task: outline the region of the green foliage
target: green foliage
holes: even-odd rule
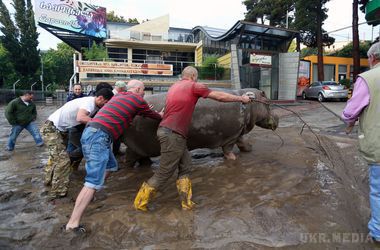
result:
[[[313,55],[317,55],[318,54],[318,50],[317,48],[313,48],[305,47],[307,48],[303,48],[300,53],[300,58],[303,58],[307,56]]]
[[[291,53],[292,52],[296,52],[297,51],[297,47],[296,40],[293,40],[290,45],[288,49],[288,52]]]
[[[139,22],[136,17],[132,19],[130,18],[126,19],[122,16],[120,16],[116,15],[114,11],[111,11],[107,12],[107,21],[114,22],[122,23],[126,23],[139,24]]]
[[[10,56],[8,52],[0,42],[0,88],[8,88],[12,87],[12,83],[17,80],[17,76],[13,67],[13,65],[11,61]]]
[[[360,6],[361,4],[360,9],[364,14],[365,12],[365,8],[366,4],[371,0],[359,0],[359,4]]]
[[[106,59],[108,58],[108,54],[106,48],[101,44],[97,45],[94,41],[91,47],[92,48],[84,48],[83,51],[84,56],[86,60],[97,60],[97,61]]]
[[[317,32],[318,28],[317,23],[317,18],[319,14],[321,16],[322,26],[327,17],[327,9],[324,5],[330,0],[320,0],[321,4],[321,8],[319,10],[318,3],[320,1],[310,0],[295,0],[295,20],[290,27],[300,31],[300,42],[304,43],[307,47],[317,47]],[[322,37],[323,45],[328,46],[334,43],[335,39],[325,34]],[[322,28],[322,33],[325,32]]]
[[[65,43],[58,43],[56,51],[55,49],[51,49],[46,52],[42,54],[43,67],[44,71],[44,78],[45,86],[50,83],[61,86],[68,86],[69,80],[73,73],[73,54],[75,51]],[[52,87],[50,85],[49,89]]]
[[[332,55],[340,57],[347,57],[352,58],[353,56],[352,51],[353,53],[353,43],[351,42],[349,43],[341,49]],[[371,45],[370,41],[359,42],[359,52],[360,58],[367,58],[367,52],[369,49]]]
[[[243,2],[246,6],[247,12],[245,18],[245,20],[253,22],[257,22],[257,19],[260,19],[262,24],[264,24],[264,20],[269,20],[271,26],[275,26],[284,27],[286,26],[286,22],[287,12],[293,11],[294,7],[294,0],[244,0]],[[288,22],[292,22],[291,18],[289,18]]]
[[[14,68],[18,75],[18,78],[22,79],[20,87],[27,88],[29,87],[30,81],[34,81],[38,80],[38,71],[40,67],[39,51],[37,47],[38,45],[38,34],[36,31],[33,8],[30,0],[13,0],[13,6],[15,10],[14,23],[11,18],[8,10],[2,1],[0,0],[0,30],[2,34],[0,37],[0,41],[8,53]]]
[[[224,75],[225,70],[224,68],[219,66],[218,63],[218,57],[214,55],[210,55],[212,56],[206,56],[204,59],[202,66],[200,66],[196,67],[198,71],[198,79],[214,80],[218,80],[223,78],[223,73]]]
[[[350,79],[342,79],[338,82],[341,84],[347,87],[348,88],[350,88],[352,83]]]

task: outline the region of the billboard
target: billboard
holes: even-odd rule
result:
[[[35,15],[37,22],[59,28],[98,38],[107,38],[106,20],[106,8],[82,2],[70,0],[35,0]]]
[[[77,61],[76,66],[77,64],[77,71],[80,73],[84,73],[107,74],[123,74],[146,75],[158,75],[173,76],[173,65],[167,64],[151,64],[131,63],[115,62],[93,61]]]

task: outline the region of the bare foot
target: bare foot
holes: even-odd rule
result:
[[[236,155],[232,152],[228,152],[230,153],[225,153],[224,156],[227,160],[236,160]]]

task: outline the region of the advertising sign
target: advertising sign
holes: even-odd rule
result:
[[[59,28],[99,38],[107,38],[106,19],[106,8],[82,2],[70,0],[35,0],[35,15],[37,22]]]
[[[304,89],[307,88],[310,84],[310,72],[311,62],[309,61],[304,60],[300,60],[299,68],[299,72],[297,84],[297,96],[301,96]]]
[[[253,65],[264,67],[271,67],[272,63],[272,56],[270,55],[266,55],[254,53],[253,53],[251,54],[250,55],[250,64]]]
[[[132,64],[120,62],[114,62],[92,61],[77,61],[77,65],[79,73],[85,73],[108,74],[130,74],[153,75],[173,75],[173,65],[165,64],[146,64],[132,63]]]

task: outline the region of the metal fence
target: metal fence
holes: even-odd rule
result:
[[[36,90],[32,92],[34,93],[33,97],[33,100],[39,102],[45,102],[49,104],[52,101],[58,103],[65,102],[66,98],[66,93],[64,90],[50,91],[40,91]],[[31,91],[29,90],[22,90],[4,89],[0,89],[0,104],[4,104],[9,102],[15,98],[21,96],[26,91]]]

